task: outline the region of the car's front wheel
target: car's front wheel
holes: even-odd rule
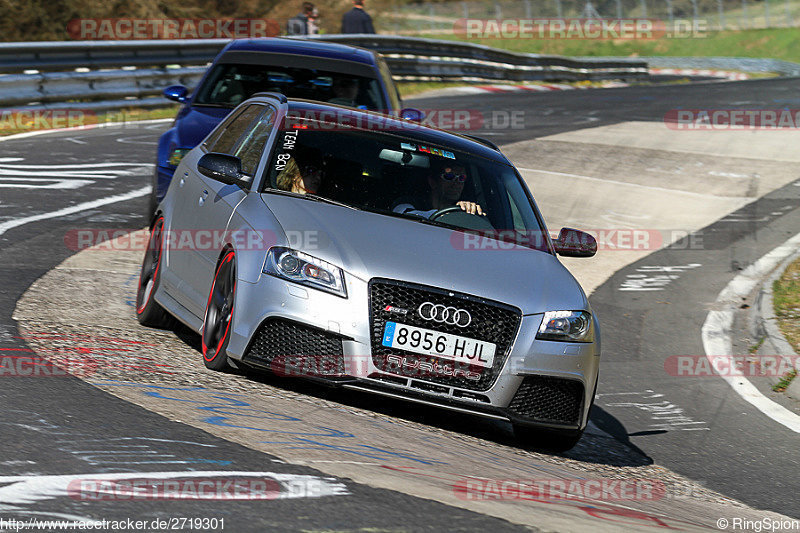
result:
[[[225,371],[230,369],[227,353],[227,347],[230,340],[230,331],[233,315],[236,284],[236,267],[235,254],[232,250],[225,254],[217,268],[211,288],[202,329],[202,347],[204,362],[207,368],[219,371]]]
[[[162,237],[164,221],[163,217],[158,217],[152,228],[146,252],[142,264],[136,298],[136,306],[137,318],[142,325],[165,329],[171,328],[174,324],[174,319],[155,301],[154,296],[160,282],[163,245]]]
[[[583,434],[583,430],[563,430],[539,428],[519,425],[514,425],[514,432],[517,439],[526,445],[536,449],[553,452],[564,452],[573,448],[581,438]]]

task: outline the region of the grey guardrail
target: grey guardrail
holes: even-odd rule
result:
[[[648,75],[648,65],[646,61],[632,58],[596,59],[585,58],[577,59],[548,55],[516,53],[466,42],[383,35],[327,35],[314,38],[327,41],[353,45],[378,51],[386,57],[394,75],[408,77],[474,78],[485,80],[535,81],[556,81],[622,79],[628,81],[645,79]]]
[[[54,103],[79,100],[93,102],[92,107],[103,106],[102,102],[110,98],[133,99],[156,95],[165,87],[178,83],[192,87],[198,80],[204,67],[230,41],[225,39],[208,40],[106,41],[22,43],[0,43],[0,74],[0,101],[2,107],[35,104],[45,107]],[[395,78],[404,80],[457,79],[467,81],[555,81],[621,79],[628,81],[647,78],[647,62],[638,59],[578,60],[563,57],[514,53],[474,44],[451,41],[380,35],[327,35],[313,37],[321,40],[364,47],[384,54]],[[150,99],[148,105],[156,103],[159,99]]]
[[[66,70],[78,68],[117,68],[129,66],[162,66],[174,64],[188,66],[206,64],[230,41],[226,39],[213,40],[149,40],[127,41],[80,41],[0,43],[0,73],[19,73],[29,70],[36,70],[40,72]]]

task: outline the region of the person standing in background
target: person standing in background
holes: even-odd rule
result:
[[[342,23],[341,34],[375,34],[375,32],[370,15],[364,9],[363,4],[363,0],[353,0],[353,8],[342,16]]]
[[[308,27],[309,35],[319,35],[319,27],[317,23],[319,16],[319,12],[317,8],[313,7],[312,11],[308,17]]]
[[[310,35],[310,18],[315,10],[314,5],[310,2],[304,2],[302,6],[302,12],[288,20],[287,25],[287,35]]]

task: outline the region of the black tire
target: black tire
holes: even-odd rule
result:
[[[540,450],[552,452],[565,452],[573,448],[581,438],[583,434],[583,430],[563,430],[539,428],[519,425],[514,425],[514,432],[517,439],[527,446]]]
[[[162,238],[164,218],[160,216],[152,226],[151,233],[148,244],[142,264],[136,298],[136,310],[138,321],[145,326],[171,330],[175,323],[174,319],[156,302],[153,296],[158,288],[160,282],[163,239]]]
[[[233,318],[236,284],[236,272],[235,255],[234,251],[227,251],[218,265],[211,287],[202,330],[202,348],[204,364],[207,368],[218,371],[230,371],[231,367],[228,362],[227,347],[230,340],[230,328]]]

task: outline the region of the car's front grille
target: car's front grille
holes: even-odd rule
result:
[[[444,385],[482,391],[489,389],[495,381],[509,353],[520,324],[521,311],[511,306],[469,295],[436,288],[377,278],[370,281],[370,311],[372,356],[374,364],[383,372],[429,381]],[[443,332],[497,344],[493,365],[486,368],[474,365],[456,364],[450,360],[438,357],[411,353],[381,345],[386,321],[395,322]],[[472,319],[468,326],[462,327],[424,320],[417,311],[424,301],[468,311]]]
[[[518,417],[532,421],[566,424],[579,424],[584,395],[584,387],[580,381],[542,376],[526,376],[507,410]]]
[[[300,376],[315,376],[332,377],[344,375],[344,363],[342,338],[329,332],[306,325],[279,318],[269,318],[263,322],[257,331],[243,359],[245,363],[268,367],[278,374]]]

